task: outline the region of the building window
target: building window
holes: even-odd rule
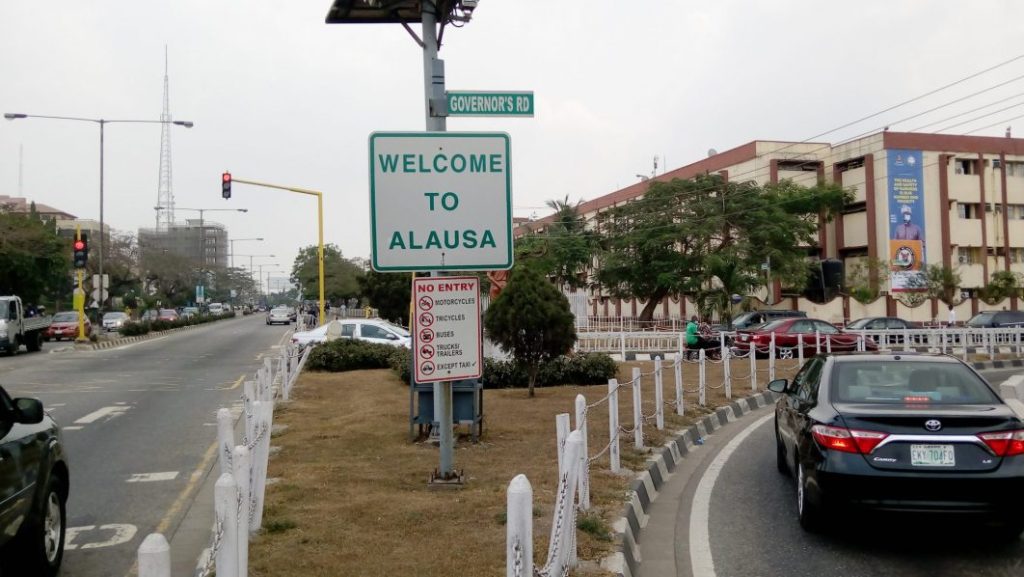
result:
[[[980,212],[981,208],[979,204],[975,203],[957,203],[958,217],[961,219],[981,219]]]
[[[1010,262],[1013,264],[1019,264],[1024,263],[1024,248],[1010,248]]]
[[[957,252],[957,260],[959,264],[966,265],[976,264],[976,263],[980,262],[980,247],[958,247]]]
[[[1007,176],[1014,177],[1024,177],[1024,162],[1016,161],[1007,161],[1006,164],[1006,172]]]
[[[217,239],[215,238],[207,238],[206,240],[206,244],[209,245],[216,245]]]
[[[955,164],[955,170],[956,174],[971,175],[976,174],[976,161],[973,159],[956,159]]]
[[[207,247],[206,250],[206,254],[209,255],[216,255],[216,248],[214,247]]]

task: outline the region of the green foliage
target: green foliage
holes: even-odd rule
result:
[[[889,262],[882,259],[873,259],[865,257],[854,262],[846,271],[845,282],[849,295],[859,302],[866,304],[876,300],[880,295],[880,285],[885,279],[889,273]],[[874,276],[874,282],[871,281]]]
[[[372,307],[377,308],[380,317],[408,327],[411,292],[411,276],[407,273],[384,273],[370,270],[358,279],[362,297],[367,300]]]
[[[542,363],[537,372],[535,386],[539,387],[558,386],[567,384],[578,385],[596,385],[605,384],[617,374],[617,365],[611,357],[602,353],[588,353],[571,356],[561,356]],[[524,388],[529,386],[529,372],[527,367],[513,360],[503,361],[485,358],[483,380],[484,387],[489,389],[498,388]]]
[[[1021,296],[1022,288],[1024,285],[1024,275],[1009,271],[1004,270],[992,273],[988,284],[979,291],[979,296],[983,299],[991,303],[997,302],[1012,296]]]
[[[152,332],[158,332],[188,326],[197,325],[235,317],[233,313],[228,312],[220,315],[209,315],[211,314],[193,316],[186,319],[180,319],[172,321],[162,320],[130,322],[124,324],[119,332],[121,336],[133,336],[142,335]]]
[[[954,268],[946,267],[940,264],[932,264],[926,266],[924,282],[928,296],[937,298],[948,304],[954,304],[962,281],[958,270]]]
[[[317,345],[310,351],[306,366],[310,370],[316,371],[341,372],[354,370],[387,368],[391,367],[391,357],[398,348],[388,345],[372,343],[354,339],[338,339]]]
[[[343,258],[340,248],[333,244],[326,244],[324,248],[324,280],[325,298],[333,302],[358,297],[360,292],[359,279],[364,273],[360,265],[352,260]],[[318,246],[313,245],[301,248],[293,264],[290,280],[299,287],[303,299],[315,300],[319,298]]]
[[[14,294],[20,296],[26,304],[37,303],[45,296],[66,294],[68,289],[68,275],[71,251],[70,242],[57,236],[52,221],[41,219],[34,211],[29,214],[12,213],[5,207],[0,207],[0,294]]]
[[[148,334],[151,329],[149,322],[126,322],[119,331],[121,336],[135,336]]]
[[[585,219],[578,213],[579,203],[571,204],[567,195],[564,200],[549,200],[546,205],[556,211],[551,221],[545,225],[543,233],[529,235],[520,239],[515,243],[516,255],[516,262],[535,268],[543,276],[553,279],[558,286],[565,286],[576,289],[583,288],[587,285],[587,272],[593,261],[593,257],[599,246],[599,236],[595,231],[587,230]]]
[[[511,354],[516,361],[526,366],[529,373],[529,390],[532,397],[538,369],[541,362],[568,352],[576,341],[574,319],[566,297],[534,269],[524,267],[513,270],[508,284],[497,299],[491,304],[484,316],[484,328],[492,340]]]
[[[594,512],[583,512],[578,515],[576,525],[579,530],[589,534],[598,540],[607,542],[612,540],[610,528],[600,515]]]

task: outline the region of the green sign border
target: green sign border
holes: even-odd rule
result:
[[[371,264],[373,269],[379,272],[423,272],[457,270],[476,271],[499,270],[509,270],[513,265],[512,203],[511,188],[511,147],[509,134],[504,132],[372,132],[369,137],[370,204],[371,234]],[[506,223],[507,245],[507,260],[503,263],[491,263],[450,266],[403,266],[385,267],[378,264],[377,243],[375,160],[375,141],[379,138],[452,138],[500,138],[504,140],[506,161],[506,187],[505,198],[508,219]]]
[[[493,117],[532,118],[535,114],[535,99],[533,91],[484,91],[462,90],[453,90],[445,92],[445,103],[448,117]],[[526,113],[514,112],[505,113],[495,112],[453,112],[450,105],[452,95],[457,96],[472,96],[476,95],[485,96],[507,95],[508,96],[521,96],[528,95],[530,102],[530,112]]]

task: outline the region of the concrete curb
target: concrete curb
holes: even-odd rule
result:
[[[638,539],[647,522],[650,510],[657,498],[658,492],[678,465],[695,446],[703,443],[703,439],[726,424],[742,418],[752,411],[774,403],[777,398],[776,394],[766,391],[746,398],[736,400],[714,411],[686,429],[678,432],[675,438],[653,453],[646,463],[646,469],[638,474],[630,485],[630,493],[620,519],[612,524],[618,551],[601,560],[601,567],[623,577],[638,577],[642,561],[639,551]]]
[[[218,321],[213,322],[174,328],[162,331],[152,332],[142,335],[123,337],[110,341],[91,343],[84,345],[80,350],[100,350],[160,337],[168,335],[173,333],[195,329],[211,325]],[[225,320],[236,320],[234,319],[222,319]],[[238,319],[243,317],[234,317]]]
[[[1024,367],[1024,360],[1016,359],[1011,360],[1000,360],[979,362],[975,362],[970,365],[975,369],[978,370],[999,369],[1008,368]]]

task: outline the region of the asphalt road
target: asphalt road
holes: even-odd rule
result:
[[[61,575],[65,577],[123,577],[132,571],[137,547],[146,535],[158,530],[171,539],[205,472],[215,464],[216,410],[237,405],[242,380],[252,379],[264,356],[275,355],[291,327],[265,326],[262,314],[219,322],[122,347],[95,351],[64,350],[49,354],[45,351],[67,348],[48,343],[43,352],[0,358],[0,382],[12,396],[31,396],[40,398],[62,428],[71,471],[67,545]]]
[[[804,533],[797,522],[795,480],[780,475],[776,469],[771,407],[764,408],[712,435],[696,454],[691,474],[669,481],[653,506],[655,510],[641,540],[645,563],[640,573],[645,577],[738,577],[842,575],[846,577],[943,577],[948,576],[1007,577],[1024,575],[1024,539],[1010,544],[997,544],[978,524],[959,519],[941,519],[925,516],[871,516],[861,519],[839,517],[825,534]],[[701,484],[709,507],[705,525],[700,523]],[[999,383],[1014,371],[983,372],[992,382]],[[707,550],[702,548],[701,526],[707,528]],[[665,551],[666,533],[671,533],[673,551]],[[677,509],[667,513],[656,509],[661,505]],[[662,533],[648,538],[648,530]],[[651,550],[658,542],[663,550]],[[705,478],[718,476],[712,484]]]

